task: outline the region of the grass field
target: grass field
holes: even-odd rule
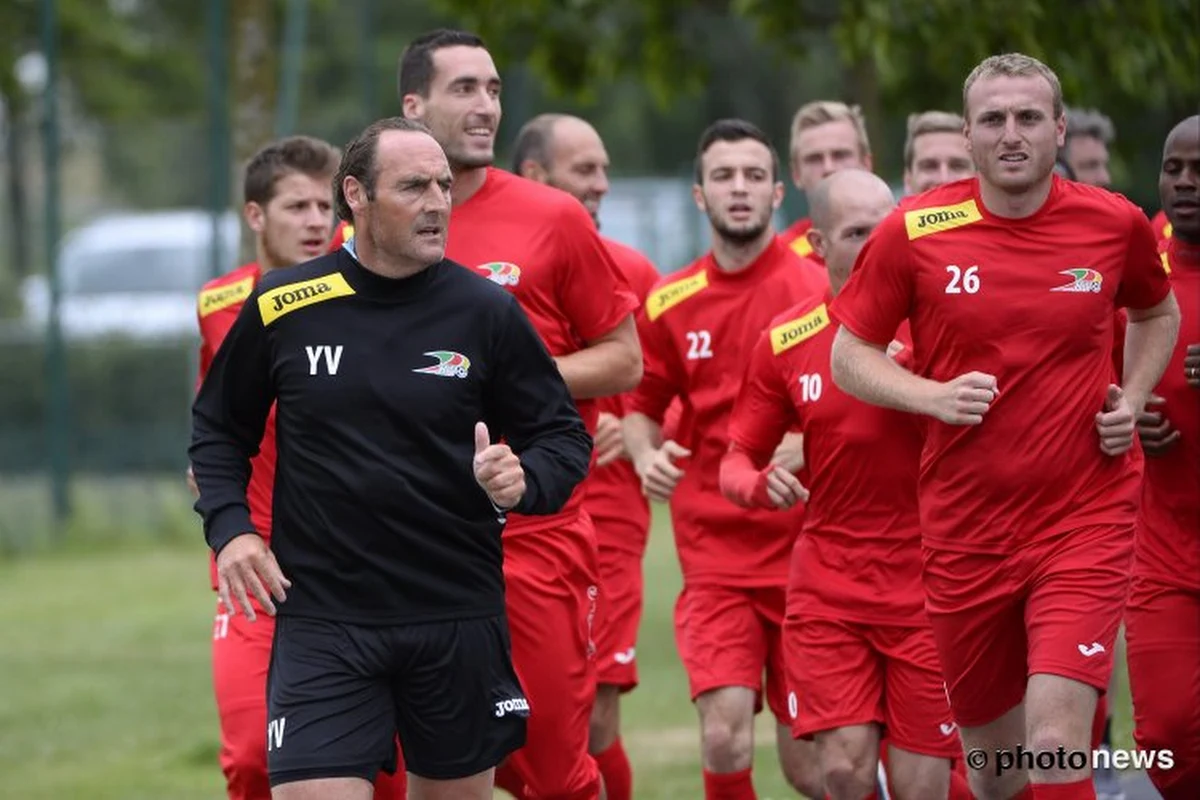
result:
[[[224,795],[216,762],[217,732],[209,679],[212,596],[207,585],[206,557],[197,522],[175,512],[189,503],[182,489],[141,484],[135,499],[118,497],[128,493],[91,489],[80,498],[81,521],[69,529],[65,542],[53,548],[23,547],[25,555],[0,562],[0,798],[115,800],[218,800]],[[623,705],[625,740],[635,771],[635,797],[650,800],[702,798],[695,714],[687,698],[687,684],[674,649],[671,612],[680,581],[666,516],[659,512],[646,561],[646,611],[638,648],[642,684]],[[781,778],[774,750],[773,721],[761,714],[755,765],[757,794],[764,800],[796,797]],[[34,497],[0,485],[0,505],[11,534],[16,496],[35,506]],[[1128,746],[1128,692],[1123,684],[1119,695],[1118,746]]]

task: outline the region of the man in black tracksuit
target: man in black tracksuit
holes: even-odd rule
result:
[[[556,366],[518,304],[506,290],[443,258],[449,215],[450,172],[443,152],[421,124],[398,118],[376,122],[347,148],[336,183],[339,216],[353,222],[357,237],[337,252],[263,277],[220,349],[194,404],[191,457],[207,541],[216,553],[221,596],[227,608],[252,614],[248,591],[278,618],[268,686],[268,761],[275,798],[371,798],[371,781],[380,768],[392,770],[398,733],[416,797],[491,797],[492,768],[523,743],[529,708],[510,662],[502,567],[501,534],[505,511],[539,515],[558,511],[587,472],[592,444]],[[274,498],[273,553],[251,526],[245,494],[250,470],[271,406],[275,404],[278,456]]]

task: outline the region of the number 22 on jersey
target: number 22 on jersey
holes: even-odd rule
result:
[[[710,332],[706,330],[701,330],[697,331],[689,331],[685,333],[688,343],[688,348],[686,356],[688,360],[708,359],[713,357],[713,352],[711,348],[712,342]]]

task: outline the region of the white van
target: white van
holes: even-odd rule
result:
[[[61,287],[60,320],[64,336],[73,340],[117,335],[136,339],[195,336],[197,332],[195,305],[198,290],[213,274],[211,263],[212,215],[196,208],[156,212],[115,214],[98,218],[72,232],[61,241],[58,258]],[[46,276],[40,275],[28,279],[22,286],[26,323],[44,331],[49,319],[49,291]],[[220,274],[236,266],[240,228],[239,218],[231,211],[220,217]]]

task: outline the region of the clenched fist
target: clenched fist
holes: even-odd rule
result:
[[[491,444],[488,429],[485,423],[477,422],[475,428],[475,453],[473,462],[475,479],[497,508],[507,511],[517,506],[525,492],[525,473],[518,457],[507,444]]]
[[[991,375],[972,371],[964,374],[954,379],[940,384],[937,391],[930,400],[927,413],[945,423],[955,425],[979,425],[999,393],[997,379]]]

